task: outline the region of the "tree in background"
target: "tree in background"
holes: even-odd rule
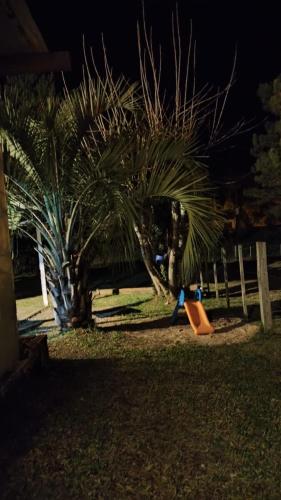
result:
[[[276,220],[280,220],[281,212],[281,109],[281,77],[279,76],[270,83],[263,84],[259,86],[258,94],[264,109],[268,117],[265,123],[265,133],[253,136],[253,143],[252,154],[257,158],[253,168],[255,184],[255,188],[247,190],[246,194],[253,199],[256,206],[260,209],[263,214],[267,214],[271,221]]]

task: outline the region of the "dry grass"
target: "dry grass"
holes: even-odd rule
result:
[[[281,370],[281,320],[275,320],[273,331],[267,335],[259,333],[256,324],[237,326],[241,320],[241,306],[239,292],[231,298],[232,308],[226,312],[223,300],[207,299],[205,304],[216,325],[216,336],[196,338],[187,326],[184,316],[174,328],[168,325],[173,305],[152,298],[151,291],[143,291],[99,298],[95,302],[95,312],[122,305],[130,308],[113,318],[99,318],[99,329],[95,331],[78,331],[50,336],[49,345],[51,359],[49,369],[26,380],[7,398],[0,414],[0,487],[3,499],[63,499],[199,499],[280,499],[281,400],[280,396]],[[255,291],[249,293],[249,302],[254,309],[259,299]],[[280,291],[271,291],[273,301],[280,301]]]
[[[125,334],[77,331],[52,340],[50,344],[51,363],[48,371],[25,382],[9,400],[1,414],[1,452],[3,499],[51,499],[55,495],[59,499],[99,498],[104,499],[160,498],[165,499],[279,498],[280,489],[281,403],[280,394],[281,326],[276,323],[276,333],[271,335],[257,335],[246,343],[219,346],[179,345],[155,349],[148,345],[146,349],[132,348]]]
[[[22,320],[39,311],[43,309],[44,307],[42,299],[42,295],[39,296],[20,299],[17,300],[17,316],[19,320]]]

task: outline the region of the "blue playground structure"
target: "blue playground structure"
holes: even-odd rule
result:
[[[178,318],[178,309],[183,308],[185,303],[186,299],[191,298],[187,296],[190,295],[190,292],[187,292],[184,287],[182,287],[179,292],[176,305],[171,318],[171,325],[175,325]],[[202,302],[203,294],[203,293],[202,289],[200,285],[198,285],[194,293],[194,300],[197,301]]]

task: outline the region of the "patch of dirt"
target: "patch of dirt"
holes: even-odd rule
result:
[[[136,320],[128,324],[118,322],[118,317],[114,320],[113,316],[109,321],[99,323],[101,330],[108,331],[122,331],[132,348],[137,347],[143,347],[147,345],[158,347],[171,345],[192,343],[202,345],[211,345],[234,344],[248,341],[259,332],[259,326],[254,323],[247,323],[242,319],[237,317],[223,318],[217,319],[211,323],[215,329],[215,333],[208,335],[196,335],[189,324],[181,317],[177,325],[173,326],[170,325],[170,317],[165,318],[161,317],[152,320],[146,319]]]
[[[170,323],[170,316],[160,317],[132,319],[130,322],[127,318],[122,320],[119,316],[112,316],[109,318],[95,318],[97,325],[101,331],[107,332],[118,331],[122,332],[125,336],[129,346],[133,347],[146,347],[144,346],[160,347],[181,344],[214,345],[232,344],[246,342],[256,335],[259,330],[259,325],[256,323],[248,323],[238,316],[228,317],[216,318],[211,322],[215,329],[215,333],[208,335],[195,335],[184,313],[179,313],[178,323],[172,327]],[[55,325],[51,308],[47,308],[42,310],[31,319],[36,320],[43,320],[41,327],[37,329],[39,333],[50,333],[54,331]],[[133,289],[126,289],[125,293],[132,293]]]

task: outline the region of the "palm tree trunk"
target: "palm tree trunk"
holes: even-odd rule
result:
[[[172,234],[170,250],[169,254],[168,275],[168,279],[170,294],[173,298],[177,298],[179,282],[178,275],[178,261],[179,239],[179,235],[180,213],[180,206],[178,202],[173,201],[171,205],[172,231],[171,229]]]
[[[61,330],[73,327],[84,327],[89,326],[92,322],[92,294],[88,287],[88,263],[78,252],[69,256],[66,251],[59,249],[56,251],[57,258],[54,264],[56,268],[49,264],[46,269],[46,277],[53,307],[55,321]]]
[[[86,327],[92,324],[92,293],[89,289],[88,280],[89,271],[88,262],[79,255],[72,255],[70,273],[71,283],[71,301],[72,305],[71,312],[71,324],[75,327]]]
[[[71,264],[70,269],[66,271],[66,275],[59,279],[50,279],[49,274],[47,279],[53,306],[55,323],[59,326],[61,330],[70,328],[71,327],[88,327],[92,322],[92,293],[88,288],[88,266],[81,260],[75,258]]]
[[[55,321],[57,325],[61,330],[68,329],[71,325],[71,308],[70,295],[67,280],[63,277],[57,277],[53,271],[51,276],[48,272],[47,277],[48,286],[52,301],[54,316]]]
[[[180,268],[188,233],[188,222],[186,213],[180,203],[173,201],[171,207],[171,218],[172,222],[171,229],[170,248],[169,255],[168,279],[170,294],[173,298],[177,298],[178,291],[181,279],[181,272]]]
[[[141,225],[135,225],[135,232],[137,236],[140,246],[142,256],[143,260],[156,292],[157,296],[168,296],[169,292],[168,287],[158,270],[154,262],[151,246],[144,223]]]

